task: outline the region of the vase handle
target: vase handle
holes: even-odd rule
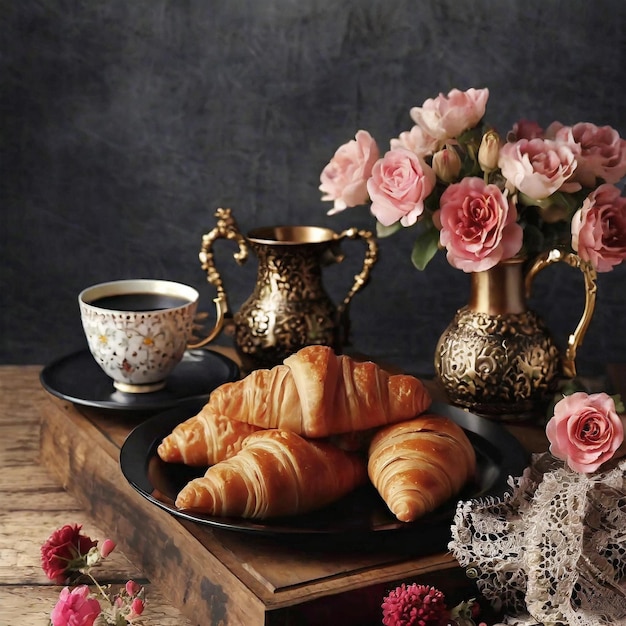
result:
[[[365,230],[360,230],[354,227],[343,231],[337,235],[337,241],[346,238],[354,240],[361,239],[367,244],[363,265],[361,270],[354,278],[354,282],[349,292],[338,307],[339,314],[342,314],[346,310],[355,294],[367,284],[371,270],[378,258],[378,244],[375,237],[372,232]]]
[[[596,271],[590,262],[584,261],[576,254],[557,249],[553,249],[538,256],[526,274],[525,281],[526,297],[530,296],[532,281],[539,271],[557,262],[563,262],[578,269],[583,273],[585,289],[585,305],[582,315],[574,332],[568,336],[568,344],[563,361],[562,368],[564,376],[571,378],[575,378],[577,374],[575,360],[578,347],[582,345],[583,339],[593,316],[596,301],[597,287],[596,283],[597,275]]]
[[[213,300],[216,305],[217,319],[214,327],[206,337],[196,343],[187,346],[192,349],[207,345],[221,333],[227,318],[232,317],[227,295],[220,275],[215,265],[213,250],[213,244],[218,239],[234,240],[238,244],[239,250],[232,255],[240,266],[248,259],[248,247],[245,239],[240,232],[238,225],[231,212],[231,208],[217,208],[215,215],[218,224],[209,232],[203,235],[201,249],[199,253],[199,258],[202,269],[207,273],[207,281],[217,289],[217,297]],[[199,318],[204,314],[200,314]]]

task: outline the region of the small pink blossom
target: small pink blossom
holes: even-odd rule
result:
[[[577,166],[575,151],[567,143],[541,139],[522,139],[513,143],[506,143],[501,149],[498,163],[503,175],[507,181],[525,195],[535,200],[545,199],[563,187],[572,176]],[[579,189],[580,185],[568,187],[569,192]]]
[[[353,139],[339,147],[330,161],[321,173],[319,189],[323,192],[322,201],[334,201],[334,207],[327,213],[331,215],[339,212],[349,207],[353,207],[366,203],[368,199],[367,188],[367,181],[371,174],[372,168],[379,157],[379,148],[370,133],[364,130],[359,130]]]
[[[585,200],[581,208],[573,216],[571,226],[573,248],[583,260],[590,262],[598,272],[605,272],[609,271],[626,259],[626,198],[622,196],[619,189],[613,185],[603,184],[591,193]]]
[[[418,125],[414,125],[409,131],[402,132],[398,138],[391,139],[390,144],[391,149],[404,148],[410,150],[420,157],[424,158],[433,154],[438,149],[440,142],[435,138],[429,135]]]
[[[401,148],[387,152],[384,157],[376,162],[372,171],[372,177],[368,180],[367,187],[372,202],[371,211],[381,224],[388,226],[399,221],[404,226],[410,226],[415,224],[424,211],[424,201],[432,191],[435,185],[436,177],[431,167],[421,158],[411,151]]]
[[[453,88],[447,95],[441,94],[433,99],[427,99],[421,107],[413,107],[410,112],[411,117],[416,124],[422,128],[425,133],[441,141],[459,136],[464,131],[474,127],[484,116],[489,95],[489,89],[476,89],[472,88],[464,92]]]
[[[556,122],[550,126],[549,131],[558,140],[571,136],[573,140],[580,146],[580,152],[577,156],[577,168],[573,178],[585,187],[592,188],[601,181],[612,184],[619,182],[626,174],[626,140],[622,139],[617,131],[609,126],[599,127],[591,123],[578,123],[571,127],[564,126]]]
[[[474,272],[487,270],[503,260],[511,258],[521,250],[523,235],[522,227],[516,222],[517,212],[515,206],[496,185],[485,183],[482,178],[468,177],[446,188],[440,199],[440,209],[434,214],[433,219],[440,231],[440,242],[447,250],[447,259],[452,266],[467,272]]]
[[[97,599],[90,597],[90,593],[89,589],[86,585],[82,585],[70,590],[67,586],[62,590],[57,603],[51,613],[51,621],[53,626],[92,626],[101,612],[101,608]]]
[[[100,554],[102,558],[108,557],[115,548],[117,544],[113,540],[109,539],[105,539],[100,549]]]
[[[614,400],[605,393],[589,394],[577,392],[563,398],[555,405],[554,414],[546,426],[546,434],[550,442],[550,451],[553,456],[565,461],[572,470],[582,473],[593,473],[605,462],[611,459],[624,440],[624,426],[616,411]]]

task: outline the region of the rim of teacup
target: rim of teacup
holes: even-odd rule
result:
[[[120,279],[92,285],[82,290],[78,296],[79,303],[95,310],[106,312],[117,312],[109,308],[103,309],[92,303],[96,300],[113,295],[125,295],[139,292],[179,297],[184,298],[186,302],[176,307],[171,307],[161,310],[172,310],[183,309],[196,303],[199,298],[199,292],[189,285],[180,282],[158,279]]]

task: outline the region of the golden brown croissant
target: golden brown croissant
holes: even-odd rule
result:
[[[476,465],[475,451],[462,428],[448,418],[428,414],[406,422],[386,427],[380,430],[373,439],[369,448],[368,471],[370,479],[390,510],[400,521],[410,522],[433,510],[458,493],[474,473]]]
[[[242,442],[246,437],[260,428],[237,420],[231,420],[224,416],[217,413],[206,404],[199,413],[176,426],[170,434],[165,437],[157,449],[158,456],[164,461],[174,463],[182,463],[192,466],[202,466],[211,465],[231,457],[241,449]]]
[[[208,403],[219,414],[250,423],[265,429],[280,428],[313,438],[327,437],[336,434],[360,431],[413,418],[427,409],[432,401],[421,380],[409,375],[391,375],[372,362],[359,362],[347,356],[337,356],[329,346],[307,346],[285,359],[284,363],[271,369],[255,370],[242,380],[224,384],[212,392]]]
[[[341,450],[325,442],[309,441],[292,432],[279,430],[263,430],[250,435],[244,442],[242,450],[236,455],[209,468],[203,477],[191,480],[178,494],[175,505],[179,508],[219,516],[231,516],[261,519],[285,515],[294,515],[321,508],[340,498],[367,481],[366,459]]]

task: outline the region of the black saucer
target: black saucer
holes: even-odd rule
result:
[[[53,395],[80,405],[118,411],[160,411],[175,407],[188,400],[195,399],[206,402],[211,391],[221,384],[239,379],[240,370],[234,361],[216,352],[200,349],[187,351],[182,360],[167,379],[165,388],[151,393],[134,394],[121,392],[115,389],[112,381],[96,363],[89,351],[85,349],[63,357],[45,366],[40,375],[40,380],[43,387]]]

